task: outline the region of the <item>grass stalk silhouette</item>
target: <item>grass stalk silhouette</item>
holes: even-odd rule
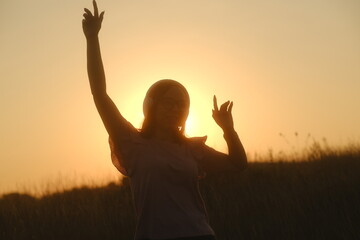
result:
[[[340,148],[332,148],[323,143],[314,141],[302,154],[294,156],[288,155],[272,156],[272,161],[250,162],[248,169],[241,174],[217,174],[209,175],[200,182],[201,191],[209,213],[210,223],[214,229],[219,240],[234,239],[360,239],[360,231],[358,225],[360,221],[360,149],[359,144],[353,144]],[[0,197],[0,239],[133,239],[135,220],[130,186],[128,178],[123,178],[121,182],[112,182],[103,187],[85,186],[49,194],[37,198],[29,194],[11,193]]]

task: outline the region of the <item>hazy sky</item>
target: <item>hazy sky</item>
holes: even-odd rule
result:
[[[265,153],[271,148],[277,151],[305,145],[308,134],[320,141],[324,136],[331,145],[341,145],[353,141],[360,142],[360,0],[338,0],[246,0],[98,0],[99,10],[106,10],[100,38],[107,79],[108,92],[124,116],[137,127],[141,125],[143,97],[150,85],[159,79],[168,78],[180,81],[188,90],[192,101],[188,130],[188,136],[208,135],[207,144],[221,151],[227,151],[221,132],[211,117],[212,97],[216,93],[219,102],[234,100],[233,112],[236,130],[250,156],[256,152]],[[94,106],[86,73],[85,39],[81,27],[83,7],[93,8],[91,0],[0,0],[0,105],[1,109],[0,136],[0,192],[16,190],[24,186],[46,185],[57,177],[94,179],[115,177],[117,173],[110,160],[106,132]],[[294,135],[295,131],[299,133],[298,139]]]

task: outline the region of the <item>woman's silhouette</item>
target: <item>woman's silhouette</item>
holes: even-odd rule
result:
[[[228,146],[229,154],[221,153],[205,145],[206,137],[188,138],[184,136],[184,126],[188,115],[190,102],[189,96],[185,88],[178,82],[168,79],[160,80],[151,86],[145,97],[143,108],[145,118],[141,130],[137,130],[122,116],[113,102],[107,94],[106,90],[105,75],[101,57],[98,35],[105,12],[98,13],[97,3],[93,0],[94,14],[89,10],[85,9],[83,24],[83,29],[87,42],[87,67],[91,90],[96,107],[108,133],[112,159],[113,163],[120,172],[130,178],[137,220],[135,239],[215,239],[215,234],[209,224],[206,210],[199,190],[198,181],[208,173],[220,171],[241,171],[246,168],[247,162],[246,154],[237,134],[234,129],[231,111],[234,103],[227,101],[218,109],[215,95],[214,102],[213,118],[222,129]]]

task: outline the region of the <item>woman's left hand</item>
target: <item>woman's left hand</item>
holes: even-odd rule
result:
[[[228,101],[224,103],[220,106],[220,110],[218,109],[217,100],[216,96],[214,94],[213,101],[214,105],[214,109],[212,111],[212,116],[217,124],[222,128],[224,132],[233,131],[234,129],[234,125],[231,110],[232,112],[233,102]]]

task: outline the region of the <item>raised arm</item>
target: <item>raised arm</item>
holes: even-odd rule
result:
[[[101,28],[104,12],[99,15],[97,5],[95,1],[93,1],[94,11],[93,15],[90,10],[86,8],[84,8],[85,13],[83,14],[84,18],[82,22],[83,30],[86,38],[87,44],[87,67],[88,75],[90,83],[91,91],[94,96],[106,94],[105,74],[101,56],[98,34]]]
[[[216,95],[213,99],[214,104],[213,117],[215,121],[222,129],[224,133],[224,137],[228,147],[228,159],[233,165],[235,167],[241,170],[245,169],[247,165],[247,157],[245,151],[241,142],[235,130],[231,111],[232,111],[233,102],[228,101],[221,105],[220,109],[218,109]]]
[[[105,74],[101,56],[98,34],[101,28],[104,12],[98,13],[98,8],[95,0],[93,1],[94,13],[93,15],[90,10],[85,8],[84,18],[82,24],[87,43],[87,68],[91,91],[97,109],[108,133],[115,144],[117,140],[122,134],[126,134],[129,129],[128,123],[122,116],[115,105],[106,92],[106,85]]]

